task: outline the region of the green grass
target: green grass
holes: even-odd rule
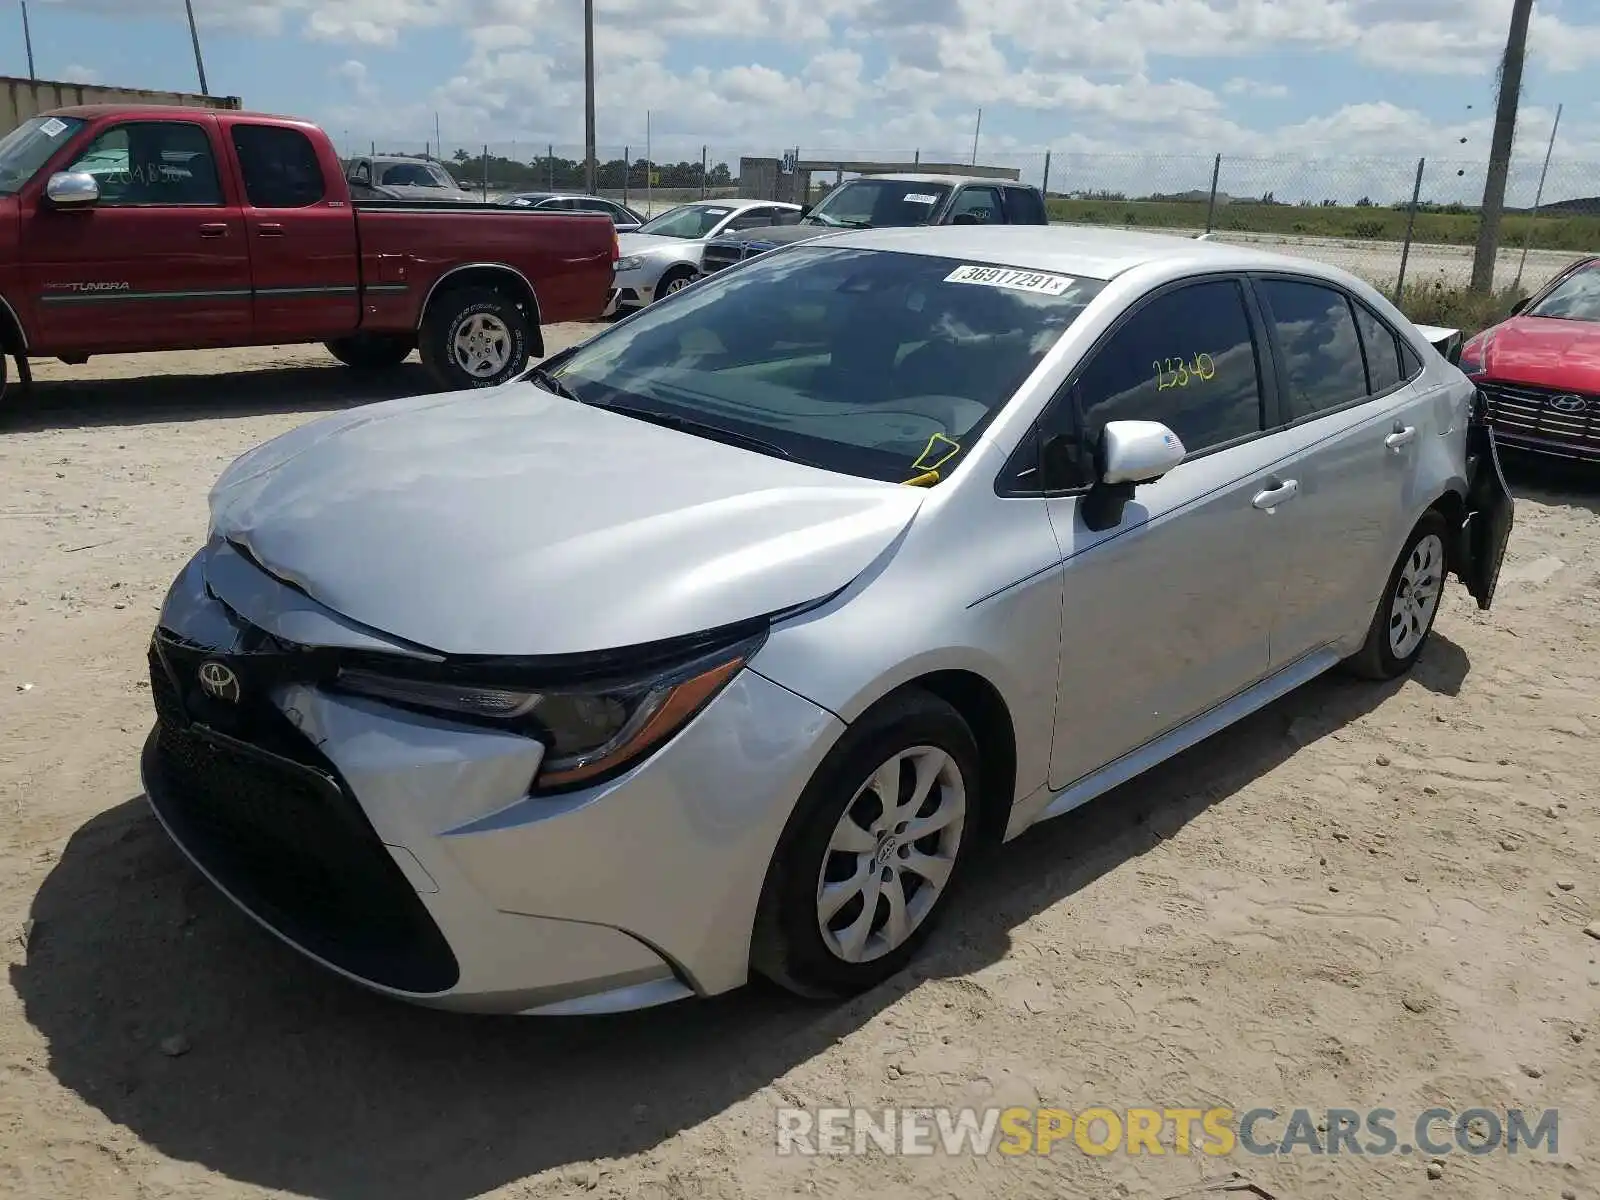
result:
[[[1218,231],[1327,237],[1377,241],[1403,241],[1408,220],[1405,210],[1373,206],[1323,207],[1234,201],[1216,207],[1213,227]],[[1206,227],[1206,202],[1096,199],[1087,200],[1053,198],[1048,202],[1052,220],[1139,228],[1197,230]],[[1502,245],[1520,247],[1532,226],[1531,248],[1583,253],[1600,251],[1600,216],[1532,217],[1512,214],[1502,220]],[[1418,211],[1413,240],[1433,244],[1468,245],[1475,244],[1479,217],[1471,211]]]
[[[1503,320],[1510,315],[1512,305],[1528,293],[1525,289],[1506,289],[1487,295],[1475,293],[1463,287],[1448,285],[1440,281],[1407,284],[1397,306],[1416,324],[1460,329],[1466,338]],[[1388,286],[1376,285],[1388,295],[1393,291],[1391,282]]]

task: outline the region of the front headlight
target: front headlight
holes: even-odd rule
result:
[[[532,790],[538,793],[598,782],[634,764],[688,723],[742,668],[760,643],[757,638],[677,667],[635,679],[537,690],[508,687],[482,687],[437,680],[410,679],[365,669],[341,668],[335,684],[346,691],[419,709],[462,716],[524,733],[544,743],[545,754]]]
[[[644,260],[643,256],[634,255],[620,258],[614,265],[614,270],[618,272],[630,271],[640,268],[643,264]]]

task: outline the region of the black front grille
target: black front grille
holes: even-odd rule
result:
[[[1498,438],[1510,445],[1524,444],[1550,449],[1569,451],[1578,457],[1600,457],[1600,396],[1526,385],[1503,383],[1485,383],[1480,386],[1488,402],[1488,416]]]
[[[263,679],[265,659],[252,663],[249,656],[212,655],[159,634],[150,652],[150,676],[158,724],[144,750],[150,801],[181,845],[242,905],[302,949],[371,983],[413,993],[441,993],[455,984],[460,973],[454,955],[417,894],[347,790],[335,766],[249,683]],[[239,702],[210,701],[198,689],[199,666],[206,661],[221,661],[246,681]]]
[[[720,245],[712,243],[706,246],[702,256],[702,273],[710,274],[735,264],[745,258],[747,248],[741,244],[727,245]]]

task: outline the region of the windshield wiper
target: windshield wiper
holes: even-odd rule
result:
[[[781,446],[763,439],[693,419],[634,406],[610,403],[599,407],[664,427],[791,460],[792,455]]]
[[[535,366],[529,370],[525,378],[545,390],[566,399],[580,403],[585,403],[574,391],[542,366]]]

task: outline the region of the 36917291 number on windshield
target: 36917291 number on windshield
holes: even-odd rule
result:
[[[1209,354],[1197,353],[1189,359],[1175,358],[1156,360],[1152,364],[1156,374],[1158,391],[1186,387],[1192,384],[1209,382],[1214,379],[1217,373],[1214,361]]]

